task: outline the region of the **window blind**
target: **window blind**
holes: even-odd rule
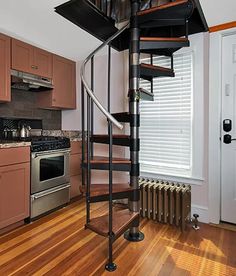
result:
[[[174,55],[174,65],[175,77],[154,78],[153,83],[154,102],[142,101],[140,105],[141,121],[140,131],[141,147],[140,156],[141,172],[174,174],[177,170],[180,175],[185,175],[191,170],[192,162],[192,93],[193,90],[192,67],[193,59],[192,52]],[[153,58],[153,64],[156,65],[170,68],[170,58],[161,56]],[[150,82],[142,80],[140,86],[150,91]],[[142,62],[149,64],[150,58],[144,58]]]

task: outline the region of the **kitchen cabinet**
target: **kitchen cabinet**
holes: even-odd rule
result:
[[[30,187],[30,147],[23,147],[21,148],[16,148],[0,149],[0,191],[1,189],[0,198],[0,229],[8,226],[29,217],[29,209]],[[22,155],[22,159],[18,158],[15,162],[15,155],[21,153]],[[17,164],[16,162],[21,162]],[[7,155],[7,159],[5,158]]]
[[[38,103],[40,108],[53,109],[76,109],[76,63],[72,61],[62,57],[53,54],[53,81],[54,89],[50,91],[42,92],[38,94]]]
[[[23,42],[15,39],[12,39],[12,62],[11,67],[16,70],[41,76],[42,77],[52,78],[52,54],[46,51]]]
[[[0,102],[9,102],[11,99],[10,79],[10,58],[11,60],[10,53],[10,41],[11,41],[10,37],[0,34]]]
[[[71,143],[70,165],[70,179],[71,189],[70,194],[71,198],[73,198],[80,195],[81,194],[80,189],[82,185],[81,168],[81,162],[82,152],[81,147],[82,142],[80,141],[73,141]]]

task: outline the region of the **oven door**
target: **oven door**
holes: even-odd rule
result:
[[[69,163],[70,149],[65,149],[61,150],[42,152],[36,152],[31,154],[31,194],[46,190],[69,182]]]

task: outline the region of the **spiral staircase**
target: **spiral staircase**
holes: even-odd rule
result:
[[[72,0],[55,8],[56,12],[102,41],[101,45],[90,54],[83,63],[81,70],[81,108],[83,139],[82,154],[83,182],[86,192],[86,207],[87,215],[85,227],[107,238],[109,246],[108,255],[108,262],[105,267],[109,271],[113,271],[117,268],[113,261],[112,248],[113,244],[117,238],[124,234],[125,239],[135,242],[144,240],[144,235],[139,228],[140,219],[139,214],[139,154],[140,146],[139,133],[140,119],[139,104],[141,100],[153,100],[153,79],[160,77],[174,77],[173,53],[183,47],[189,47],[188,35],[208,31],[208,27],[198,0],[152,1],[127,0],[123,1],[113,0],[97,0],[93,1],[83,0]],[[110,109],[111,95],[111,48],[121,51],[129,49],[129,89],[128,94],[130,111],[112,114]],[[104,84],[104,91],[108,91],[107,98],[108,106],[104,107],[94,93],[94,57],[103,47],[108,47],[108,83],[106,88]],[[94,103],[107,119],[107,134],[99,135],[94,133]],[[106,215],[90,218],[90,205],[101,201],[108,201],[108,210]],[[109,184],[91,184],[91,170],[107,170],[109,174]],[[168,56],[171,60],[171,69],[153,65],[152,60],[155,55]],[[113,183],[113,171],[119,171],[130,172],[130,183]],[[130,158],[113,158],[113,145],[127,147],[130,152]],[[108,145],[108,157],[94,155],[94,143]],[[114,199],[128,199],[129,208],[116,210],[113,206]],[[124,124],[128,124],[130,128],[130,135],[113,135],[113,127],[123,128]],[[151,90],[147,91],[139,86],[140,78],[147,80],[151,83]],[[140,63],[140,53],[150,54],[150,64]],[[85,67],[90,63],[91,76],[90,84],[85,77]],[[85,105],[85,94],[87,98]]]

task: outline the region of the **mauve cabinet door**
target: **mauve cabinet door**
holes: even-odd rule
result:
[[[4,35],[0,34],[0,101],[3,102],[9,102],[11,99],[10,80],[10,38]]]
[[[75,109],[76,107],[76,67],[75,62],[69,60],[59,56],[55,55],[53,55],[53,78],[54,88],[52,97],[53,105],[54,106],[60,108],[71,109]]]
[[[0,229],[8,226],[19,221],[20,221],[29,216],[29,209],[30,187],[30,163],[25,163],[21,164],[13,165],[8,166],[0,167],[0,222]]]
[[[37,70],[35,68],[36,65],[33,64],[34,56],[34,47],[28,44],[18,40],[14,39],[12,39],[12,69],[13,69],[28,73],[36,73],[33,71]]]
[[[35,47],[34,50],[34,64],[36,65],[35,68],[35,74],[36,74],[43,77],[52,78],[52,59],[53,55],[50,53],[46,51]]]
[[[71,176],[70,179],[71,188],[70,191],[70,197],[71,199],[75,197],[80,195],[81,194],[82,182],[81,175],[74,175],[76,176]]]

